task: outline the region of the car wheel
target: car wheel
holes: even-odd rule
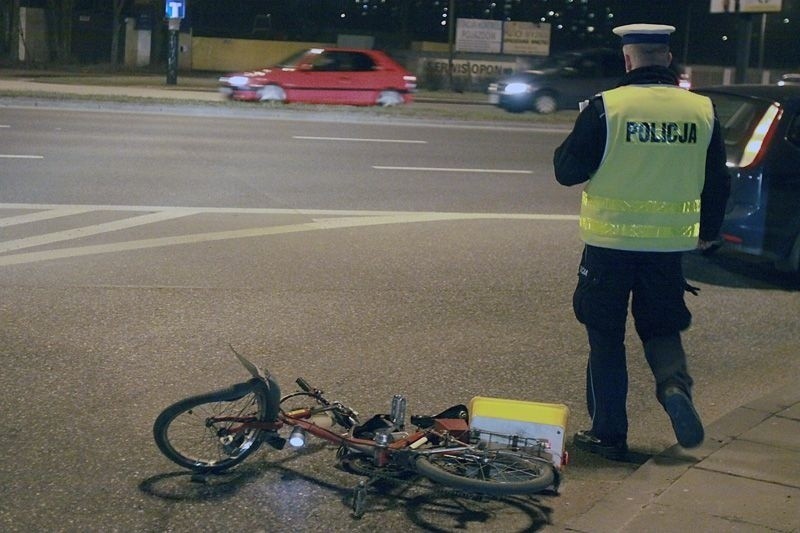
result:
[[[537,94],[533,102],[535,111],[541,114],[549,114],[555,112],[558,108],[557,102],[555,96],[549,93]]]
[[[258,90],[259,101],[265,101],[284,102],[286,99],[286,94],[284,90],[280,87],[276,85],[267,85]]]
[[[397,105],[402,104],[404,100],[402,96],[399,92],[392,90],[386,90],[380,92],[376,100],[376,104],[385,107],[393,106]]]

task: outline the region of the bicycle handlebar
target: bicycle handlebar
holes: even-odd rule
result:
[[[308,392],[312,392],[312,387],[301,377],[296,378],[296,383],[303,391]]]

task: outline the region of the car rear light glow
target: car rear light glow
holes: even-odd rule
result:
[[[744,241],[743,240],[742,238],[734,235],[724,233],[723,232],[722,237],[724,241],[729,242],[736,244],[740,244]]]
[[[739,165],[743,168],[755,163],[774,124],[776,123],[781,111],[779,104],[773,104],[767,110],[762,117],[755,129],[743,152]]]

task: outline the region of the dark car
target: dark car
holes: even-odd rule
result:
[[[416,86],[416,77],[385,53],[377,50],[344,48],[313,48],[299,53],[271,67],[253,71],[228,74],[219,79],[221,92],[232,100],[239,100],[359,105],[376,105],[389,106],[411,102]]]
[[[764,257],[773,261],[778,269],[797,272],[800,268],[800,85],[739,85],[708,87],[694,91],[711,98],[717,109],[726,145],[728,166],[731,172],[731,192],[722,229],[723,246],[748,254]]]
[[[614,87],[626,72],[621,50],[601,49],[593,49],[559,54],[548,57],[532,69],[505,77],[489,86],[489,102],[509,111],[518,112],[533,110],[539,113],[552,113],[559,109],[578,109],[578,103],[602,91]]]
[[[796,73],[786,73],[788,74],[783,74],[777,84],[781,86],[791,84],[800,85],[800,74]]]

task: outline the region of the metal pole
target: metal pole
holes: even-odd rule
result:
[[[761,22],[759,48],[758,69],[763,72],[764,64],[765,48],[765,44],[766,18],[766,13],[762,13]]]
[[[737,21],[737,50],[735,83],[740,84],[745,83],[747,79],[747,70],[749,66],[752,32],[752,18],[750,13],[742,14],[740,10],[740,0],[737,0],[735,5]]]
[[[686,26],[684,34],[684,39],[683,52],[682,63],[685,67],[688,63],[688,58],[689,38],[691,27],[691,13],[692,5],[690,0],[686,7]]]
[[[448,57],[448,86],[450,90],[453,90],[453,70],[454,48],[454,42],[456,18],[455,13],[455,0],[450,0],[449,4],[447,17],[448,31],[449,59]]]
[[[180,23],[180,18],[168,18],[168,24],[169,34],[168,47],[167,76],[166,83],[169,85],[176,85],[177,83],[179,35]]]

